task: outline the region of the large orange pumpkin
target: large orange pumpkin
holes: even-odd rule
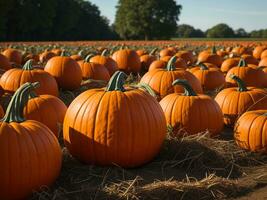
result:
[[[0,163],[1,161],[0,170],[0,199],[7,200],[14,200],[25,199],[30,196],[32,192],[39,190],[41,186],[49,186],[53,183],[60,173],[62,156],[61,149],[56,137],[54,135],[46,126],[39,122],[32,120],[26,120],[23,116],[23,107],[27,102],[30,90],[31,90],[35,87],[36,83],[25,83],[16,91],[9,104],[6,114],[0,123]]]
[[[223,61],[222,57],[218,55],[217,56],[216,49],[214,46],[211,52],[208,52],[200,53],[198,57],[198,62],[201,63],[211,63],[217,66],[218,67],[220,67]]]
[[[247,88],[245,82],[238,77],[239,76],[231,75],[231,78],[237,82],[238,86],[239,87],[228,88],[223,90],[219,93],[217,95],[215,99],[219,105],[223,112],[224,116],[224,123],[228,126],[233,126],[240,115],[249,110],[267,109],[267,92],[263,89],[256,88],[250,87]]]
[[[266,57],[262,59],[261,59],[259,63],[259,66],[267,67],[267,57]]]
[[[221,66],[221,71],[226,74],[231,68],[238,66],[239,62],[240,62],[240,58],[235,57],[233,58],[229,58],[223,61],[222,65]]]
[[[112,55],[112,57],[117,63],[119,71],[120,70],[126,72],[124,73],[128,73],[132,72],[137,73],[140,71],[141,67],[141,62],[139,57],[137,54],[134,50],[126,49],[122,49],[117,51]]]
[[[112,77],[106,89],[91,89],[79,95],[71,104],[68,109],[65,117],[63,129],[64,137],[64,142],[69,151],[73,156],[82,161],[87,163],[91,163],[99,165],[111,165],[116,164],[123,167],[135,167],[146,163],[152,159],[159,151],[166,135],[166,123],[163,111],[155,98],[150,95],[143,90],[139,89],[124,88],[123,86],[126,76],[123,72],[117,71]]]
[[[253,51],[253,55],[256,59],[260,60],[258,59],[261,59],[261,55],[263,51],[267,49],[267,47],[265,46],[260,45],[260,46],[255,47],[255,49]]]
[[[22,62],[22,53],[19,51],[15,49],[8,48],[7,50],[6,48],[5,52],[4,50],[2,54],[8,58],[9,62],[18,64],[19,66]]]
[[[28,102],[24,108],[24,115],[26,119],[38,121],[44,124],[54,133],[56,137],[59,137],[59,133],[61,129],[60,125],[62,125],[67,108],[65,104],[58,98],[54,96],[50,95],[42,95],[38,96],[33,90],[30,95],[30,98]]]
[[[79,65],[76,61],[69,57],[63,55],[61,56],[57,56],[50,58],[45,66],[44,70],[52,75],[56,80],[59,86],[60,87],[67,90],[73,90],[79,88],[82,81],[82,71]]]
[[[260,151],[264,153],[267,153],[267,110],[258,110],[256,111],[250,111],[243,114],[238,120],[235,126],[234,133],[234,137],[237,144],[239,146],[244,149],[252,151]]]
[[[1,54],[0,55],[0,69],[5,70],[7,70],[11,69],[11,65],[7,57]]]
[[[22,69],[17,68],[11,69],[5,72],[2,76],[0,80],[1,85],[4,90],[8,92],[13,93],[22,85],[27,82],[36,82],[36,81],[40,82],[41,86],[37,89],[36,90],[37,94],[48,94],[56,96],[58,96],[58,86],[56,80],[48,73],[40,69],[34,69],[32,64],[34,60],[28,60],[25,64]]]
[[[177,79],[173,83],[173,85],[180,85],[184,88],[185,92],[184,94],[173,93],[168,95],[161,100],[160,104],[165,114],[166,120],[168,125],[172,127],[175,133],[183,134],[188,134],[190,135],[208,131],[213,135],[216,135],[220,133],[223,127],[223,115],[221,110],[218,104],[209,96],[200,94],[196,94],[190,85],[186,80]]]
[[[188,80],[190,84],[197,93],[203,93],[203,92],[200,81],[191,73],[182,69],[176,69],[175,65],[174,65],[176,56],[172,61],[168,63],[166,69],[162,69],[154,70],[148,72],[144,75],[140,81],[141,83],[145,83],[149,85],[156,93],[159,97],[160,98],[162,98],[169,94],[176,92],[177,93],[181,92],[180,93],[184,91],[183,87],[179,86],[173,87],[172,83],[177,79],[184,79]]]

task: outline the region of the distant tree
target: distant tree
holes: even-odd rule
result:
[[[250,33],[250,37],[255,38],[267,38],[267,29],[261,29],[259,30],[255,30]]]
[[[219,24],[209,29],[208,29],[206,34],[208,38],[230,38],[235,36],[234,30],[226,24],[220,23],[222,24]]]
[[[178,17],[180,13],[181,6],[177,4],[175,0],[119,0],[118,2],[116,15],[115,20],[115,28],[118,34],[124,39],[166,39],[171,37],[175,35],[177,23],[179,19]]]
[[[246,29],[240,28],[235,31],[235,36],[239,38],[244,38],[249,36],[249,34],[244,30]]]
[[[196,29],[192,26],[185,24],[181,24],[183,25],[179,25],[177,29],[177,37],[185,38],[198,37],[205,37],[205,35],[200,29]]]

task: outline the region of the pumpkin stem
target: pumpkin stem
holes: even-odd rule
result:
[[[29,93],[40,85],[39,82],[36,82],[32,83],[28,82],[24,84],[15,92],[7,108],[5,116],[1,120],[2,122],[6,122],[8,123],[12,122],[16,122],[20,123],[26,120],[23,115],[23,111],[24,107],[27,103],[29,98]]]
[[[237,76],[233,74],[231,74],[230,77],[232,79],[237,83],[238,87],[238,91],[242,92],[247,91],[248,91],[248,90],[245,83],[242,79]]]
[[[263,116],[267,116],[267,112],[263,114]]]
[[[79,56],[83,57],[84,55],[84,50],[83,49],[79,51],[78,54]]]
[[[181,85],[184,89],[185,90],[184,95],[185,96],[197,96],[197,94],[196,93],[190,85],[188,81],[184,79],[176,79],[172,84],[173,86],[177,85]]]
[[[169,71],[174,71],[176,69],[175,65],[176,59],[177,61],[177,56],[173,56],[169,61],[166,68],[168,72]]]
[[[247,65],[244,59],[242,57],[239,62],[238,67],[246,67]]]
[[[134,86],[132,86],[130,87],[136,88],[140,88],[144,90],[152,96],[156,98],[157,98],[157,96],[155,92],[148,84],[144,83],[140,83]]]
[[[31,59],[27,61],[24,65],[22,69],[25,70],[33,70],[33,59]]]
[[[155,48],[148,54],[151,56],[153,56],[155,54],[158,49],[159,48]]]
[[[90,63],[90,59],[95,56],[93,55],[95,54],[88,54],[84,60],[84,61],[88,63],[89,61]]]
[[[211,52],[212,54],[216,54],[217,52],[216,47],[214,45],[211,50],[213,50]]]
[[[107,91],[113,91],[117,90],[123,92],[125,91],[125,88],[123,87],[125,80],[127,77],[127,76],[124,72],[120,71],[118,71],[114,73],[111,78],[109,82],[108,83],[106,90]]]
[[[106,56],[104,57],[108,56],[108,49],[106,49],[102,51],[101,56]]]
[[[30,99],[35,98],[40,96],[33,90],[32,89],[29,93],[29,97]]]
[[[205,64],[201,62],[200,64],[199,62],[199,65],[202,71],[203,70],[208,70],[209,69]]]

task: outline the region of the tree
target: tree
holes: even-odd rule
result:
[[[165,39],[169,38],[175,34],[179,13],[180,15],[181,6],[176,4],[175,0],[119,0],[118,2],[116,15],[115,20],[115,28],[118,34],[124,39],[146,39],[144,40],[153,39]]]
[[[186,24],[182,24],[177,27],[177,37],[183,38],[200,37],[205,37],[205,35],[200,29],[196,29],[192,26]]]
[[[244,38],[249,36],[247,32],[242,28],[240,28],[236,30],[235,33],[236,37],[240,38]]]
[[[235,36],[233,29],[226,24],[220,23],[222,24],[219,24],[209,29],[208,29],[206,34],[208,38],[230,38]]]

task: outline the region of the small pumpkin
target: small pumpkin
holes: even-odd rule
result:
[[[28,60],[25,64],[22,69],[17,68],[11,69],[5,72],[2,76],[0,80],[1,85],[4,90],[8,92],[13,93],[22,85],[27,82],[36,82],[36,81],[40,82],[41,86],[36,90],[37,94],[48,94],[56,96],[58,96],[58,86],[56,80],[48,73],[43,70],[39,69],[34,69],[33,64],[33,60]]]
[[[174,133],[178,133],[183,135],[188,134],[190,135],[199,133],[204,132],[208,130],[213,136],[218,135],[221,131],[223,127],[223,115],[221,110],[218,104],[209,96],[200,94],[196,94],[192,88],[187,80],[176,79],[172,84],[173,86],[177,85],[181,85],[185,90],[184,94],[173,93],[168,95],[161,100],[160,104],[165,114],[167,124],[173,128]]]
[[[91,89],[81,94],[70,104],[65,117],[63,128],[64,142],[69,151],[73,156],[82,161],[87,163],[101,165],[111,165],[116,164],[123,167],[135,167],[146,163],[152,159],[159,151],[166,135],[166,121],[162,110],[156,99],[143,90],[123,87],[126,76],[123,72],[117,71],[111,78],[106,89]]]
[[[67,90],[73,90],[79,88],[81,84],[82,80],[82,71],[79,65],[76,61],[71,58],[67,56],[64,53],[60,56],[56,56],[49,59],[45,66],[44,70],[53,76],[56,80],[59,86],[60,87]]]
[[[8,58],[9,62],[14,63],[18,65],[21,65],[23,57],[22,59],[22,53],[19,51],[15,49],[9,48],[7,49],[1,53]]]
[[[141,56],[140,55],[141,67],[143,71],[148,71],[149,67],[151,64],[153,62],[157,60],[157,57],[154,55],[157,50],[157,48],[153,49],[149,54],[145,54]]]
[[[46,51],[44,52],[39,55],[39,59],[41,63],[47,63],[49,59],[50,59],[55,56],[56,56],[56,54],[50,51]]]
[[[218,93],[216,97],[215,96],[215,100],[219,105],[224,115],[224,121],[225,125],[229,126],[233,126],[238,118],[245,112],[250,110],[267,109],[267,91],[258,88],[250,87],[247,88],[245,82],[237,76],[235,75],[231,75],[230,77],[237,83],[238,87],[234,87],[225,89]]]
[[[160,57],[171,56],[173,56],[175,53],[176,52],[171,49],[167,48],[164,49],[162,49],[159,53]]]
[[[188,65],[193,65],[191,64],[195,63],[196,59],[194,55],[191,51],[180,51],[176,53],[175,56],[179,57],[177,58],[182,58],[186,63]]]
[[[0,175],[1,179],[0,184],[0,199],[10,200],[21,199],[25,199],[30,196],[33,191],[39,190],[41,186],[45,185],[50,186],[56,179],[59,175],[61,168],[62,155],[60,146],[57,139],[51,131],[43,124],[37,121],[31,120],[26,120],[23,116],[23,109],[28,100],[29,91],[33,90],[37,83],[25,83],[16,91],[9,104],[5,115],[3,119],[1,119],[0,126],[0,156],[1,160],[0,171]]]
[[[213,47],[211,52],[204,52],[206,53],[199,54],[198,58],[198,62],[201,63],[210,63],[216,65],[218,67],[220,67],[223,61],[222,57],[218,55],[217,56],[216,49],[217,48]]]
[[[243,114],[238,120],[235,126],[234,133],[234,137],[237,144],[241,148],[255,152],[259,151],[265,153],[266,155],[267,151],[267,110],[257,110],[255,111],[250,111]]]

